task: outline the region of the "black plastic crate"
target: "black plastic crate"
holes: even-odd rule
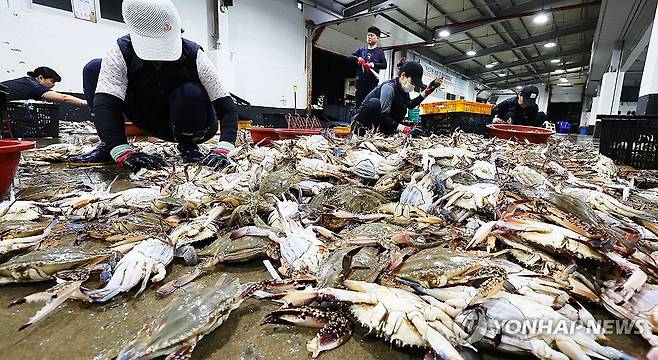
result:
[[[489,115],[466,113],[446,113],[442,114],[430,114],[421,116],[421,126],[424,131],[439,135],[448,135],[458,128],[465,132],[486,135],[487,133],[486,125],[491,123],[492,117]]]
[[[608,115],[600,115],[596,118],[601,120],[600,145],[600,153],[612,159],[616,164],[632,166],[637,169],[658,169],[658,116]]]
[[[54,137],[58,137],[59,133],[59,105],[46,103],[23,102],[13,101],[8,103],[8,111],[11,123],[12,131],[14,137],[19,138]]]

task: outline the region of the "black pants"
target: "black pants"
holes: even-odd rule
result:
[[[169,95],[168,101],[161,106],[153,107],[146,106],[133,96],[127,95],[124,104],[124,116],[130,121],[148,134],[167,141],[178,142],[182,148],[195,148],[197,144],[205,142],[214,136],[218,130],[218,121],[210,100],[203,86],[199,83],[188,82],[182,84]],[[93,103],[101,66],[101,59],[94,59],[83,68],[83,89],[89,107],[93,110]]]
[[[352,131],[362,136],[366,130],[374,129],[379,131],[386,135],[391,135],[396,131],[397,124],[391,117],[389,114],[382,113],[380,100],[376,98],[371,98],[362,104],[353,118],[352,127]]]
[[[369,80],[359,80],[356,82],[355,103],[356,101],[355,109],[358,109],[361,105],[366,97],[372,90],[376,88],[378,84],[378,80]]]

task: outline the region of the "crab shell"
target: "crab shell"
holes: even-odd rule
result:
[[[43,281],[52,279],[53,275],[62,270],[67,270],[82,266],[95,264],[111,257],[114,253],[108,250],[91,251],[73,247],[58,247],[35,251],[16,257],[5,263],[0,265],[0,283],[15,282]]]
[[[397,271],[396,275],[404,279],[416,281],[427,288],[445,286],[452,279],[468,272],[476,269],[482,265],[477,258],[456,252],[445,248],[436,247],[422,250],[408,258]]]
[[[134,339],[122,349],[117,359],[153,358],[187,349],[191,350],[200,339],[218,327],[229,317],[230,313],[240,305],[243,300],[240,293],[240,285],[237,279],[225,274],[213,285],[204,288],[200,288],[175,298],[167,307],[160,311],[150,323],[146,324]]]
[[[35,202],[29,201],[7,201],[0,204],[0,215],[3,215],[0,219],[2,222],[9,221],[36,221],[42,214],[42,212]]]

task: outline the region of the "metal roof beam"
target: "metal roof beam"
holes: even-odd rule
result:
[[[515,45],[521,40],[518,34],[514,30],[508,21],[504,21],[496,25],[498,26],[502,26],[505,31],[506,36],[507,36],[511,43]],[[494,17],[500,16],[503,12],[500,7],[495,1],[491,0],[484,0],[485,5],[490,15]],[[530,56],[525,48],[521,48],[514,52],[515,56],[518,56],[517,51],[521,53],[523,59],[528,60]],[[537,73],[537,69],[531,64],[526,64],[525,66],[529,71]],[[496,27],[494,28],[500,36],[500,33]]]
[[[451,64],[489,55],[500,52],[509,51],[533,45],[534,44],[554,39],[565,36],[576,34],[595,29],[597,22],[590,20],[573,26],[567,27],[554,32],[550,32],[535,36],[530,37],[519,41],[516,45],[512,44],[503,44],[483,49],[474,56],[462,55],[454,56],[446,59],[446,64]]]
[[[470,71],[467,75],[475,75],[502,70],[525,65],[547,61],[552,59],[564,57],[588,52],[590,50],[583,48],[575,48],[573,49],[564,51],[527,59],[513,62],[509,63],[499,64],[491,68],[484,68]]]
[[[343,16],[346,17],[352,16],[360,13],[364,11],[370,11],[380,5],[389,1],[390,0],[367,0],[363,1],[356,1],[350,5],[346,6],[343,10]]]
[[[533,77],[536,75],[530,72],[513,75],[503,78],[492,79],[484,82],[487,85],[497,84],[506,82],[510,80],[515,80],[520,79],[526,77]],[[581,62],[569,64],[566,64],[562,67],[566,68],[570,68],[564,73],[555,75],[560,75],[582,71],[580,69],[589,65],[589,61],[586,62]],[[550,74],[556,70],[547,69],[546,71],[538,73],[541,75]]]

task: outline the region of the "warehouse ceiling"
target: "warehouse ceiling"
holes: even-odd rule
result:
[[[381,39],[380,47],[399,50],[412,49],[464,75],[495,89],[509,89],[525,83],[566,83],[563,77],[572,85],[585,83],[601,2],[597,0],[367,0],[351,1],[343,0],[313,0],[319,6],[349,20],[328,26],[332,29],[353,38],[364,40],[367,29],[372,23],[391,36]],[[536,22],[539,13],[545,15],[545,22]],[[364,17],[369,12],[377,15]],[[544,45],[554,43],[553,47]]]

